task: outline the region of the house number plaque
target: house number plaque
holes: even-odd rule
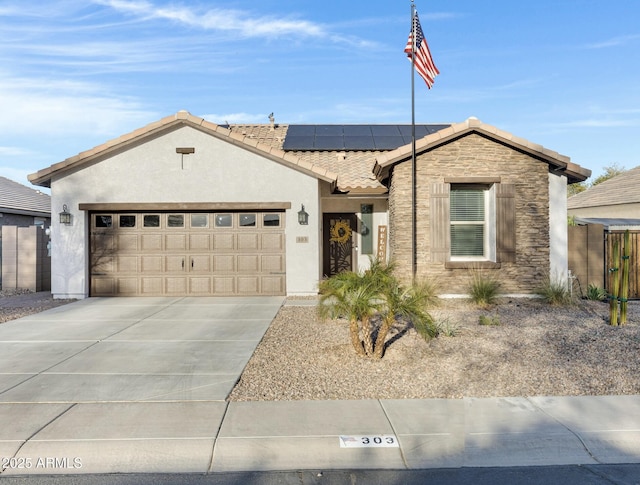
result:
[[[360,435],[356,436],[340,436],[340,448],[352,448],[375,447],[399,447],[398,441],[396,435]]]

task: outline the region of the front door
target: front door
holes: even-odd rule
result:
[[[353,252],[353,232],[356,228],[356,218],[355,214],[343,213],[328,213],[323,215],[323,274],[328,277],[344,271],[351,271],[354,269]]]

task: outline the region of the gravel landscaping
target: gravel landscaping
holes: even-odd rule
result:
[[[282,308],[261,342],[229,398],[233,401],[285,400],[448,398],[503,396],[640,394],[640,302],[630,302],[628,324],[619,328],[608,325],[608,303],[584,301],[572,306],[553,307],[539,300],[512,299],[502,301],[490,310],[481,310],[465,300],[445,300],[430,313],[455,336],[441,336],[426,343],[412,328],[397,328],[383,359],[377,361],[358,357],[349,344],[347,321],[319,321],[313,307],[287,306]],[[479,325],[480,315],[488,315],[500,325]]]
[[[49,292],[31,292],[27,290],[0,290],[0,323],[19,318],[43,311],[47,309],[63,305],[76,300],[53,299]]]

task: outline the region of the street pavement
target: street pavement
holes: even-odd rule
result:
[[[271,297],[242,298],[90,298],[0,325],[0,439],[1,479],[21,480],[25,476],[76,475],[78,479],[102,476],[120,477],[183,476],[190,480],[255,475],[255,480],[234,483],[288,483],[259,481],[258,477],[308,477],[295,483],[337,483],[349,473],[354,474],[351,483],[375,483],[374,478],[391,472],[400,477],[383,483],[410,483],[411,477],[458,472],[460,477],[475,476],[477,483],[496,474],[551,473],[582,478],[582,483],[639,483],[634,477],[640,465],[640,396],[478,398],[409,400],[226,402],[226,398],[284,299]],[[604,472],[620,475],[606,482]],[[219,483],[178,481],[166,483]]]

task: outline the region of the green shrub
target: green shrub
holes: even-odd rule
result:
[[[481,315],[479,318],[479,325],[488,326],[497,326],[501,325],[500,319],[497,315],[493,316],[487,315]]]
[[[493,274],[476,270],[471,271],[471,277],[469,285],[469,293],[473,302],[484,309],[495,303],[501,284]]]
[[[594,284],[592,282],[588,285],[586,297],[589,300],[602,301],[607,298],[607,293],[605,289]]]
[[[456,323],[451,321],[452,320],[448,317],[444,318],[435,318],[434,321],[435,327],[437,330],[439,336],[452,337],[457,336],[460,332],[460,325]]]
[[[548,303],[555,306],[572,304],[574,300],[572,293],[566,282],[547,276],[536,292],[540,296]]]

